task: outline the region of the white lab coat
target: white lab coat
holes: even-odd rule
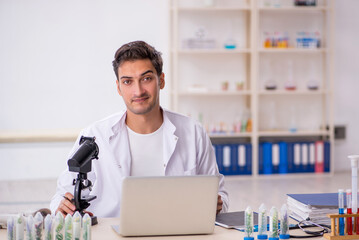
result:
[[[131,163],[131,157],[127,131],[125,122],[126,116],[126,112],[122,112],[111,116],[95,123],[81,132],[72,151],[73,152],[79,147],[79,139],[81,135],[88,137],[96,136],[96,142],[99,148],[99,160],[92,160],[92,171],[87,175],[93,184],[91,195],[96,195],[97,199],[90,201],[91,205],[87,210],[94,213],[97,217],[119,217],[120,213],[121,186],[123,178],[130,175]],[[223,208],[222,212],[226,212],[228,208],[228,195],[224,187],[224,180],[223,175],[219,174],[213,147],[208,136],[201,125],[187,117],[163,109],[163,129],[164,127],[163,151],[165,174],[166,176],[191,175],[216,175],[220,176],[219,194],[221,195],[223,202]],[[62,173],[58,179],[56,193],[52,199],[50,206],[52,213],[54,213],[63,197],[62,196],[67,192],[73,193],[74,189],[72,183],[77,174],[67,170]]]

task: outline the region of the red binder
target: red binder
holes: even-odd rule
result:
[[[319,141],[315,142],[315,171],[316,173],[320,173],[324,172],[324,142],[322,141]]]

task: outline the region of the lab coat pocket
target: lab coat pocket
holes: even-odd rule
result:
[[[184,171],[184,175],[189,175],[187,176],[192,175],[196,175],[196,166],[194,167],[189,170]]]

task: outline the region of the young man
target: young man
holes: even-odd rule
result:
[[[113,64],[114,69],[117,79],[117,91],[126,104],[127,110],[122,113],[115,114],[105,119],[95,123],[81,132],[80,136],[95,137],[99,148],[99,159],[92,162],[92,171],[87,175],[93,184],[92,195],[98,196],[87,210],[100,217],[118,217],[120,213],[121,185],[122,179],[127,176],[164,176],[187,175],[220,175],[220,182],[217,206],[217,213],[221,211],[225,212],[228,208],[228,197],[224,187],[223,175],[219,174],[213,149],[209,138],[204,129],[196,122],[187,117],[162,109],[159,102],[159,92],[165,85],[165,76],[161,69],[163,64],[160,52],[156,51],[153,47],[142,41],[136,41],[125,44],[117,50]],[[50,208],[53,213],[59,211],[64,214],[73,214],[75,207],[72,202],[68,200],[73,198],[73,190],[72,181],[77,175],[66,170],[58,179],[57,191],[51,202]],[[73,151],[78,148],[78,141],[76,141]]]

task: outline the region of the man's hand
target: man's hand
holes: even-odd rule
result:
[[[64,197],[64,198],[60,203],[58,209],[56,210],[56,214],[60,211],[62,213],[64,217],[68,214],[73,215],[73,214],[76,209],[75,205],[73,204],[73,200],[74,196],[71,193],[67,192]]]
[[[74,196],[71,193],[67,192],[64,197],[64,198],[60,203],[58,209],[56,210],[56,214],[59,210],[63,215],[65,218],[67,214],[73,215],[76,208],[74,204],[73,205],[73,200]],[[88,213],[91,216],[93,216],[93,213],[86,211],[84,211],[84,213]]]
[[[220,195],[218,195],[217,206],[217,213],[215,214],[218,214],[222,209],[223,202]]]

